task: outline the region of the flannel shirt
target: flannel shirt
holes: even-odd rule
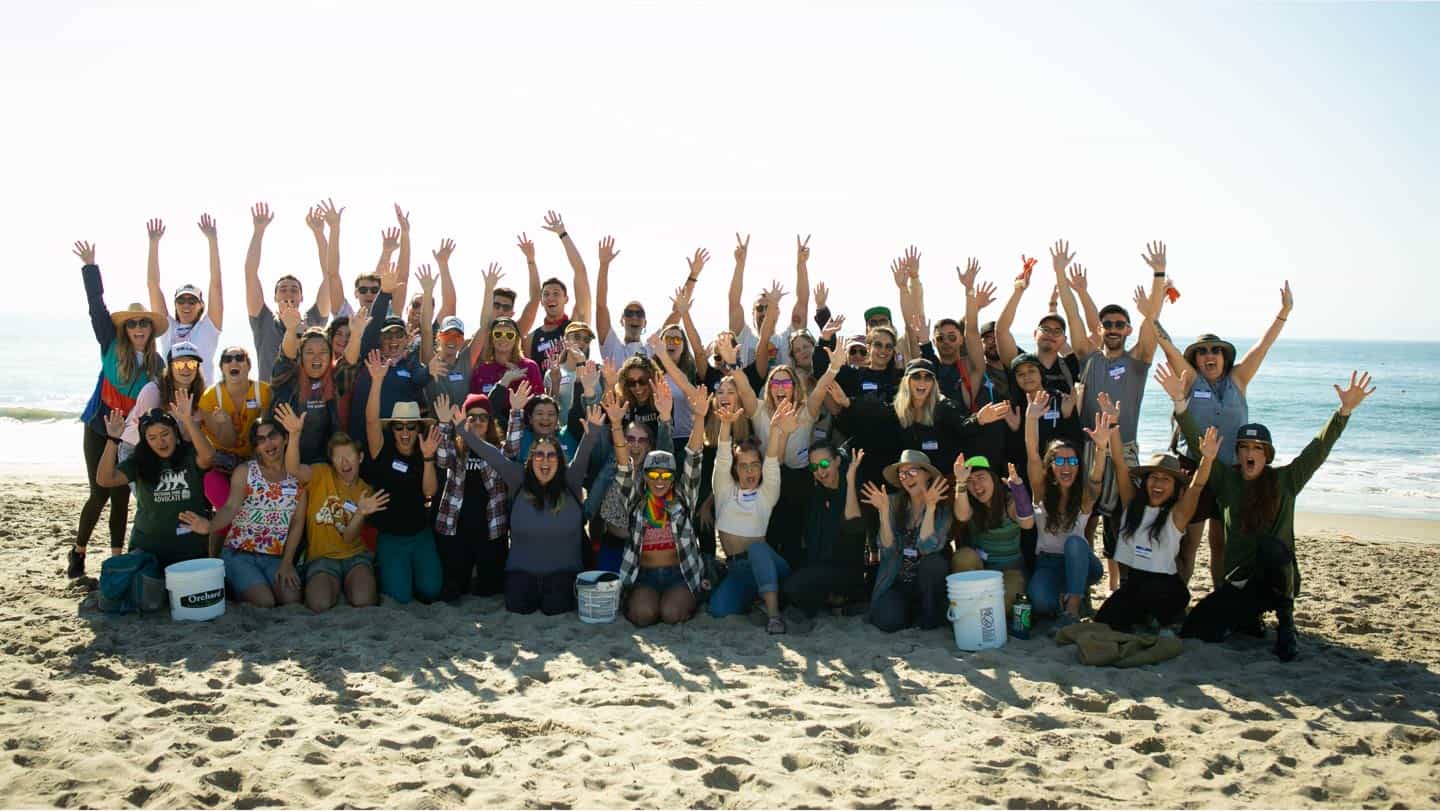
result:
[[[670,529],[674,537],[679,555],[680,568],[692,593],[697,595],[702,591],[706,569],[690,514],[692,505],[696,503],[701,476],[703,455],[687,446],[682,479],[674,485],[678,497],[668,501],[667,508]],[[632,586],[639,574],[639,563],[646,521],[644,501],[648,490],[638,482],[642,474],[638,472],[632,473],[631,466],[617,468],[616,481],[630,506],[630,537],[624,552],[619,573],[623,587]]]
[[[435,529],[440,534],[453,536],[457,533],[459,513],[464,499],[466,465],[456,450],[453,425],[448,420],[440,424],[441,440],[436,452],[436,464],[447,471],[446,483],[438,506]],[[487,502],[489,537],[490,541],[499,541],[508,531],[509,510],[507,505],[508,491],[498,471],[492,466],[482,460],[480,471],[483,476],[488,495]]]

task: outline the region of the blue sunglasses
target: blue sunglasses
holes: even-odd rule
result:
[[[1052,463],[1056,467],[1066,467],[1064,466],[1076,467],[1080,466],[1081,462],[1079,458],[1074,456],[1068,457],[1060,457],[1056,456]]]

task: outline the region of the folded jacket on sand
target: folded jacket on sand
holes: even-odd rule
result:
[[[1094,666],[1133,667],[1156,663],[1176,657],[1183,651],[1183,643],[1179,638],[1118,632],[1103,623],[1080,622],[1061,629],[1054,635],[1058,645],[1076,644],[1081,663]]]

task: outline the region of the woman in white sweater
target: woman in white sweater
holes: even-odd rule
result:
[[[757,594],[763,599],[768,617],[767,632],[774,634],[785,633],[786,626],[779,612],[779,586],[790,570],[788,564],[765,540],[771,514],[780,497],[781,487],[780,461],[788,438],[797,428],[798,418],[795,403],[785,403],[776,409],[770,421],[768,447],[762,461],[759,442],[748,440],[731,449],[731,425],[744,414],[742,410],[723,408],[717,415],[720,421],[713,485],[717,535],[725,554],[729,572],[712,593],[709,602],[709,612],[716,617],[747,612]]]

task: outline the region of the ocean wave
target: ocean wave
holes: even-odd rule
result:
[[[47,409],[25,406],[18,406],[14,407],[0,407],[0,418],[13,420],[21,422],[45,422],[77,419],[82,412]]]

